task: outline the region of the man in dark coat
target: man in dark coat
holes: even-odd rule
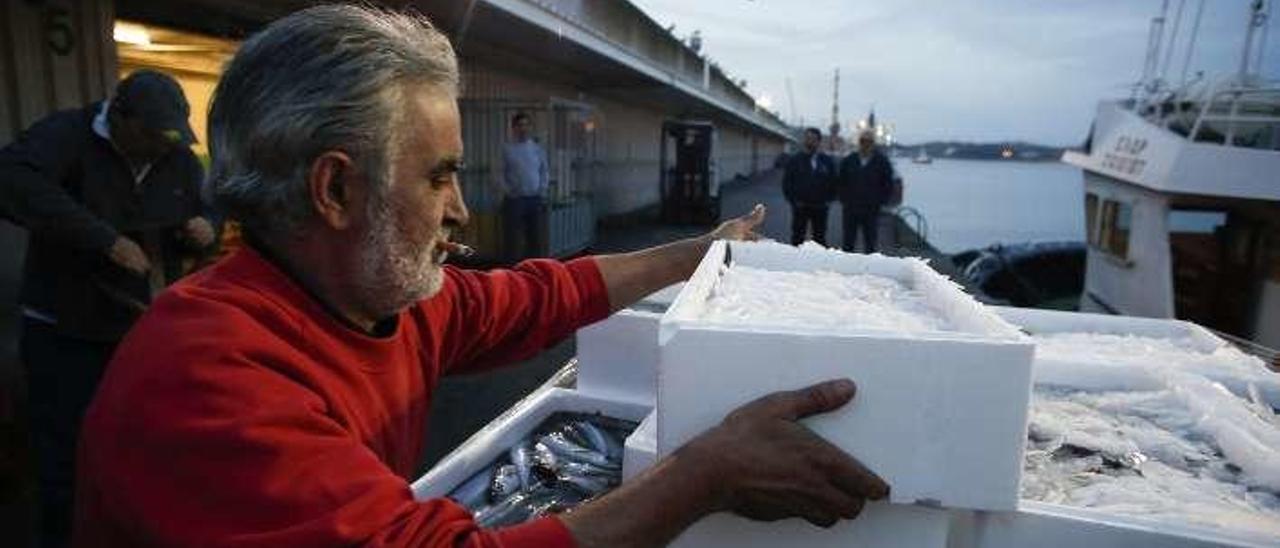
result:
[[[30,230],[21,298],[23,323],[20,351],[27,381],[32,437],[37,461],[41,508],[41,546],[64,546],[69,535],[76,446],[80,421],[116,344],[150,302],[151,296],[183,273],[183,261],[208,250],[216,239],[212,225],[203,217],[199,190],[204,170],[188,146],[196,140],[188,123],[189,105],[175,79],[156,71],[136,71],[118,85],[113,98],[77,109],[55,112],[34,124],[0,152],[0,216]]]
[[[796,246],[803,242],[807,232],[811,227],[814,241],[825,246],[829,204],[833,197],[836,169],[834,159],[818,150],[822,138],[820,130],[810,127],[804,131],[803,150],[792,156],[785,165],[783,184],[784,195],[792,209],[792,220],[791,243]]]
[[[890,200],[895,173],[889,159],[876,147],[875,136],[870,130],[859,134],[857,150],[845,157],[841,163],[837,186],[837,195],[842,205],[843,249],[853,253],[855,239],[860,230],[862,234],[865,254],[877,252],[878,230],[878,219],[881,208]]]

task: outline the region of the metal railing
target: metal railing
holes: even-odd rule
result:
[[[1280,351],[1275,350],[1244,338],[1220,331],[1210,329],[1213,333],[1247,354],[1257,357],[1265,362],[1271,370],[1280,373]]]
[[[1242,146],[1246,148],[1263,148],[1255,146],[1237,145],[1237,132],[1248,124],[1271,125],[1270,140],[1267,149],[1280,151],[1280,114],[1253,114],[1240,111],[1254,106],[1269,107],[1272,112],[1280,112],[1280,83],[1270,83],[1259,86],[1243,86],[1233,82],[1215,85],[1204,100],[1200,103],[1196,119],[1187,135],[1188,139],[1194,142],[1217,140],[1203,134],[1206,129],[1213,129],[1208,125],[1213,122],[1226,127],[1221,133],[1223,146]],[[1175,101],[1176,114],[1181,113],[1181,102]],[[1167,120],[1175,118],[1171,115]]]
[[[889,212],[900,220],[903,224],[909,227],[913,227],[917,240],[916,247],[920,248],[924,248],[928,246],[928,223],[926,218],[920,211],[913,207],[907,206],[897,206]],[[896,238],[897,242],[902,242],[902,238]]]

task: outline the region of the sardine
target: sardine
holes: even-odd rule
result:
[[[608,468],[619,468],[619,464],[612,461],[605,455],[569,441],[561,432],[553,432],[542,437],[539,442],[544,445],[560,459],[581,462],[586,462]]]
[[[532,484],[532,474],[533,458],[532,451],[527,441],[522,441],[509,450],[509,457],[513,466],[515,466],[519,480],[521,490],[528,490]]]
[[[490,485],[490,499],[496,501],[501,500],[521,490],[521,485],[517,470],[515,465],[507,464],[497,468]]]

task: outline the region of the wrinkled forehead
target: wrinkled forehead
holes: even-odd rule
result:
[[[405,90],[403,97],[401,126],[406,134],[402,140],[402,153],[427,156],[427,161],[436,161],[444,157],[461,157],[463,146],[461,130],[461,119],[456,94],[435,86],[414,86]]]

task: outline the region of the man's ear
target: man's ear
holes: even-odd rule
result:
[[[354,221],[357,184],[354,164],[348,154],[338,151],[328,151],[318,156],[312,163],[307,175],[308,194],[315,211],[322,222],[331,228],[340,230],[348,228]]]

